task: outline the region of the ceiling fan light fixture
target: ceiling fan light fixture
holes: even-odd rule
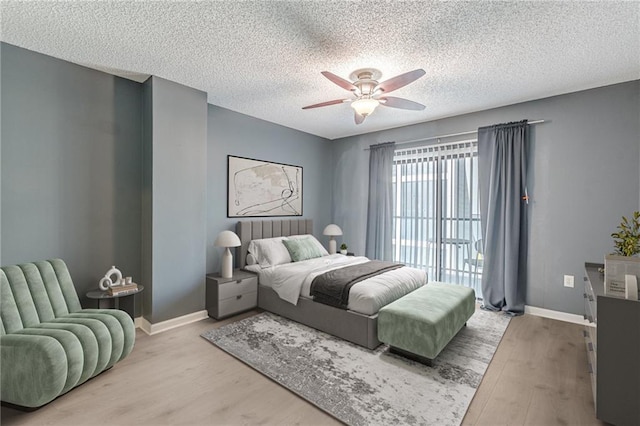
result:
[[[351,103],[351,107],[359,114],[365,117],[371,114],[376,108],[379,104],[378,100],[370,98],[363,98],[355,101]]]
[[[425,75],[425,71],[421,69],[410,71],[379,83],[378,80],[382,75],[380,71],[372,68],[364,68],[352,72],[349,77],[351,81],[346,80],[328,71],[322,71],[321,74],[336,85],[352,93],[351,105],[355,112],[354,119],[356,125],[362,124],[367,116],[371,115],[379,104],[388,107],[409,110],[421,111],[425,109],[424,105],[402,98],[386,95],[411,83]],[[303,107],[304,110],[338,104],[351,101],[348,99],[337,99]]]

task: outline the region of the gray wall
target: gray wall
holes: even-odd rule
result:
[[[228,154],[304,166],[304,217],[315,219],[315,234],[326,243],[320,232],[331,219],[332,150],[327,140],[210,105],[207,111],[206,96],[201,92],[155,77],[143,85],[3,43],[1,47],[1,150],[0,197],[1,263],[5,265],[61,256],[68,263],[79,295],[96,288],[100,277],[114,264],[146,286],[144,296],[144,316],[153,323],[204,309],[204,273],[220,271],[220,250],[212,245],[217,235],[223,229],[234,229],[237,220],[226,218],[226,174]]]
[[[144,85],[145,114],[144,155],[144,190],[143,217],[145,232],[145,241],[143,245],[144,269],[143,282],[150,287],[144,298],[144,316],[151,324],[188,314],[204,309],[205,279],[207,152],[207,110],[206,93],[156,77],[152,77]]]
[[[218,233],[223,230],[234,230],[238,219],[227,218],[227,155],[232,155],[295,165],[303,167],[303,217],[314,219],[314,233],[325,246],[328,242],[327,238],[321,235],[323,228],[331,221],[331,188],[333,169],[331,150],[332,142],[325,139],[234,112],[214,105],[208,105],[208,174],[207,245],[207,273],[219,272],[222,249],[213,245]]]
[[[368,159],[367,145],[392,140],[401,141],[474,129],[479,126],[528,118],[549,120],[533,129],[531,163],[531,220],[529,305],[581,314],[583,261],[598,261],[613,248],[610,236],[622,216],[640,208],[640,87],[637,81],[330,142],[320,138],[210,105],[203,121],[202,94],[158,78],[158,98],[140,84],[2,43],[0,49],[1,80],[0,263],[5,265],[55,257],[66,259],[80,295],[96,287],[99,279],[113,263],[127,275],[142,278],[143,265],[152,274],[151,256],[142,260],[143,242],[146,252],[158,253],[158,270],[152,273],[164,281],[144,293],[151,311],[148,319],[154,322],[204,309],[203,272],[219,272],[221,250],[212,245],[220,230],[235,228],[236,219],[226,218],[226,163],[228,154],[299,165],[304,167],[304,218],[314,218],[314,233],[326,244],[328,239],[320,235],[325,224],[335,222],[343,228],[345,240],[356,253],[364,253]],[[146,138],[159,134],[162,155],[153,162],[143,188],[143,131]],[[562,274],[576,275],[576,289],[562,287]],[[159,221],[141,220],[143,204]],[[172,225],[177,221],[194,221],[188,228],[179,230]],[[195,247],[207,247],[204,262]],[[155,223],[169,231],[152,234]],[[178,247],[190,254],[185,260]],[[200,194],[207,196],[199,207]],[[160,191],[154,205],[154,190]]]
[[[2,113],[1,146],[1,264],[6,265],[52,258],[62,258],[67,262],[82,302],[86,307],[85,292],[98,287],[98,281],[113,264],[125,274],[140,279],[141,166],[141,86],[136,83],[3,43],[0,48],[1,64],[1,109]]]
[[[372,144],[389,141],[401,142],[431,136],[467,131],[481,126],[525,119],[543,119],[548,122],[533,126],[530,165],[530,225],[528,305],[577,314],[583,314],[582,282],[584,261],[603,262],[603,255],[613,250],[611,235],[623,215],[628,215],[638,208],[640,201],[640,184],[638,179],[640,167],[640,80],[621,84],[580,92],[364,135],[334,141],[333,152],[336,168],[333,181],[333,221],[343,227],[345,240],[356,253],[364,253],[368,176],[368,151],[362,150]],[[563,274],[575,275],[575,289],[563,287]]]

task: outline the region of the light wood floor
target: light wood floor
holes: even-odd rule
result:
[[[138,331],[136,345],[131,355],[111,369],[34,412],[26,413],[2,406],[1,425],[207,425],[242,425],[263,424],[286,425],[340,424],[335,419],[225,353],[199,336],[202,332],[256,313],[250,312],[225,321],[204,320],[153,336]],[[595,417],[587,368],[586,355],[580,326],[527,315],[512,320],[463,421],[463,425],[584,425],[601,424]]]

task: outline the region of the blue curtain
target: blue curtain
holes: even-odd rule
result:
[[[365,253],[368,258],[388,261],[392,261],[392,242],[393,212],[392,208],[393,196],[392,171],[395,148],[395,142],[389,142],[370,146],[369,179],[369,188],[366,243]]]
[[[484,247],[484,266],[482,278],[483,308],[498,311],[505,311],[510,314],[517,315],[524,313],[526,284],[527,234],[527,196],[526,187],[529,128],[526,120],[518,122],[478,128],[478,159],[479,187],[481,222]]]

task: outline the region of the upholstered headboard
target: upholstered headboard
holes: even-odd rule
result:
[[[310,219],[295,219],[293,220],[274,220],[252,221],[239,221],[236,226],[236,232],[239,237],[241,242],[241,246],[237,248],[236,257],[237,267],[242,268],[246,265],[246,260],[248,248],[250,241],[256,239],[305,234],[313,234],[313,221]]]

